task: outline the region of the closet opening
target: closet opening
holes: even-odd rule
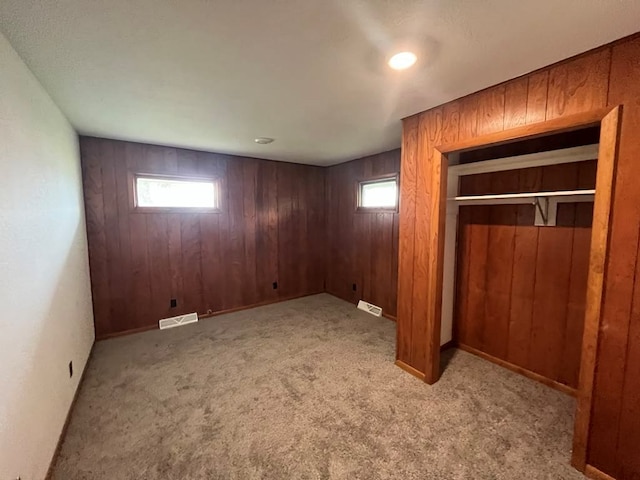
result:
[[[449,157],[447,189],[445,255],[443,287],[443,331],[457,347],[575,396],[578,386],[586,299],[587,281],[600,129],[596,126],[493,147],[482,147]]]
[[[440,376],[440,345],[457,341],[462,348],[577,397],[572,464],[583,472],[585,467],[603,288],[607,262],[611,204],[613,192],[622,106],[617,106],[520,127],[434,148],[431,165],[430,216],[424,234],[432,259],[427,272],[429,307],[426,319],[427,351],[424,380],[434,384]]]

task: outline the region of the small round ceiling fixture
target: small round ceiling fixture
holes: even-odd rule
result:
[[[254,139],[254,141],[255,143],[263,145],[269,144],[275,141],[274,140],[273,138],[265,137],[258,137]]]
[[[417,56],[413,53],[408,51],[404,51],[394,55],[389,59],[388,64],[392,69],[399,70],[404,70],[409,68],[415,64],[417,60]]]

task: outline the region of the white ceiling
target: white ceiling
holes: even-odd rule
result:
[[[83,134],[313,164],[327,165],[399,147],[402,118],[635,32],[640,28],[640,0],[133,0],[0,0],[0,28],[79,132]],[[395,72],[386,67],[385,56],[406,44],[418,52],[419,62],[411,71]],[[277,139],[271,145],[256,145],[252,140],[259,135]]]

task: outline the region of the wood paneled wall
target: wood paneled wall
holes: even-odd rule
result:
[[[640,36],[629,38],[406,119],[403,126],[403,149],[401,167],[401,193],[399,254],[398,325],[398,359],[422,373],[426,370],[426,310],[427,272],[433,260],[427,246],[431,187],[429,179],[434,160],[433,149],[436,145],[451,143],[510,128],[610,106],[623,105],[622,124],[609,244],[609,260],[605,270],[605,285],[589,443],[588,463],[617,479],[634,479],[640,477],[640,456],[637,449],[640,444],[640,298],[640,263],[638,259],[640,227],[640,189],[637,185],[640,170]]]
[[[397,284],[398,213],[377,213],[356,212],[358,182],[380,176],[399,174],[400,150],[394,150],[381,154],[367,157],[327,168],[326,178],[328,253],[326,288],[327,292],[351,302],[356,302],[361,299],[382,307],[385,315],[396,318]]]
[[[534,227],[535,207],[531,205],[460,206],[458,244],[456,308],[454,330],[456,342],[575,389],[578,383],[585,309],[593,203],[559,204],[556,227]],[[583,162],[467,176],[461,178],[460,194],[470,195],[595,188],[596,161]]]
[[[122,332],[156,326],[159,319],[194,311],[203,314],[230,310],[324,291],[325,245],[324,168],[230,156],[110,140],[85,137],[80,139],[96,333],[99,338]],[[131,210],[129,172],[213,176],[220,178],[222,190],[221,213],[142,213]],[[177,299],[177,308],[170,308],[171,298]],[[273,282],[278,282],[278,290],[273,290]]]

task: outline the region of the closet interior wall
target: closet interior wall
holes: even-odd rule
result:
[[[584,321],[593,203],[565,203],[558,205],[557,226],[534,227],[535,205],[512,205],[460,206],[459,213],[456,295],[454,315],[454,339],[461,347],[526,370],[573,389],[577,389]],[[464,176],[460,178],[460,195],[477,195],[587,189],[595,189],[596,160]]]

